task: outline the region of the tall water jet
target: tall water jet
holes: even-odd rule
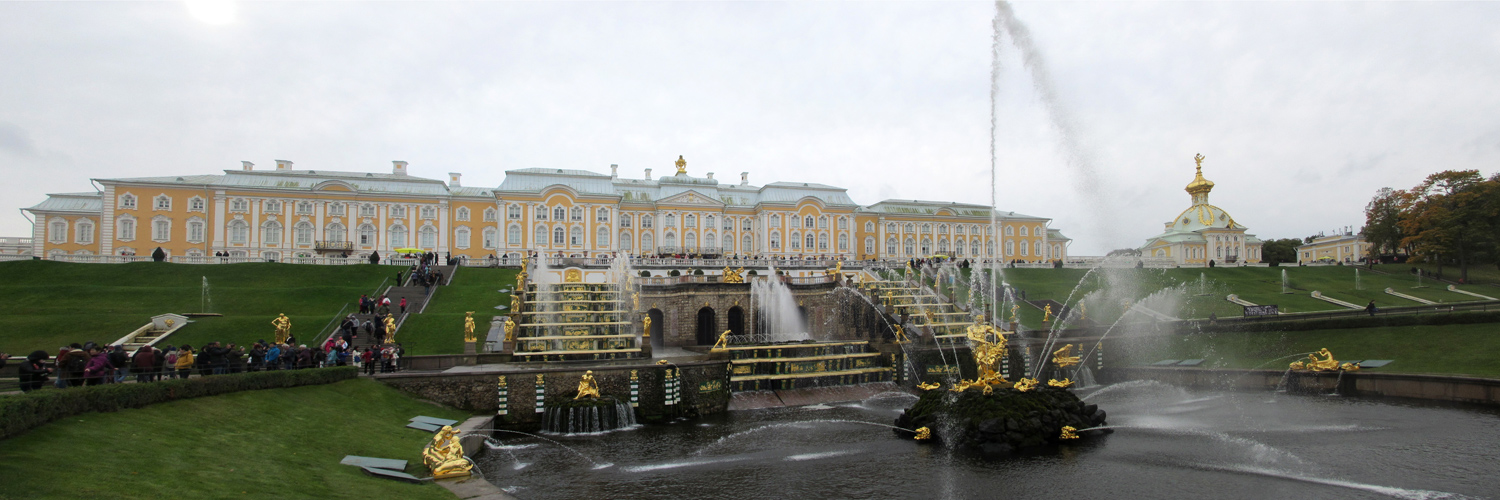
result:
[[[1289,283],[1289,279],[1287,271],[1284,268],[1281,273],[1281,280],[1282,294],[1291,294]]]
[[[211,305],[210,286],[206,276],[202,276],[200,307],[200,311],[205,313],[210,312]]]
[[[808,328],[796,301],[789,288],[776,273],[775,267],[771,267],[766,278],[753,280],[751,286],[751,296],[752,308],[759,315],[757,323],[761,331],[770,341],[796,341],[809,339]]]
[[[1360,269],[1356,268],[1355,271],[1355,290],[1363,290]]]

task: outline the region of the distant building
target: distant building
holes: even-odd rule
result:
[[[649,168],[642,179],[621,178],[613,165],[610,174],[551,168],[511,169],[497,188],[462,187],[459,173],[451,173],[448,182],[407,175],[407,162],[396,161],[391,173],[294,169],[291,161],[277,160],[275,170],[255,170],[250,162],[222,174],[96,179],[103,192],[49,194],[45,201],[26,210],[36,217],[31,251],[44,257],[83,260],[95,255],[149,255],[160,247],[169,259],[217,255],[277,260],[325,255],[366,256],[376,251],[385,257],[404,247],[474,258],[523,256],[531,252],[578,257],[612,254],[903,260],[941,254],[955,258],[1037,262],[1066,259],[1070,239],[1049,226],[1050,219],[1009,212],[992,213],[988,206],[939,201],[887,200],[866,207],[853,201],[844,188],[811,183],[777,182],[755,187],[743,172],[737,184],[687,174],[686,161],[679,157],[675,175],[653,179]]]
[[[32,238],[24,237],[0,237],[0,256],[31,255],[33,251],[33,243]]]
[[[1165,223],[1165,232],[1151,238],[1140,248],[1143,257],[1171,258],[1179,265],[1230,265],[1261,262],[1262,241],[1247,232],[1246,226],[1240,225],[1223,209],[1209,204],[1208,197],[1215,184],[1203,177],[1201,163],[1203,156],[1197,156],[1197,171],[1195,179],[1184,188],[1191,195],[1192,205],[1171,220]]]
[[[1328,263],[1340,262],[1345,263],[1363,262],[1369,254],[1371,245],[1364,239],[1362,234],[1355,234],[1350,231],[1339,234],[1315,237],[1310,243],[1297,247],[1298,260],[1299,264],[1309,264],[1321,262]]]

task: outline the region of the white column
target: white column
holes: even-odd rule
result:
[[[391,249],[390,242],[387,236],[387,216],[388,204],[380,204],[376,206],[377,220],[375,248],[382,253],[382,256],[388,258],[391,256]]]
[[[250,223],[248,245],[250,254],[246,254],[254,258],[255,251],[259,245],[261,236],[259,230],[261,205],[265,201],[261,199],[256,199],[251,201],[250,206]]]
[[[445,202],[439,204],[437,211],[438,219],[438,236],[437,247],[435,251],[440,253],[448,251],[448,236],[451,228],[448,222],[448,215],[449,205]]]
[[[222,190],[215,193],[213,204],[213,217],[211,217],[209,222],[212,226],[212,250],[223,248],[225,240],[225,225],[227,224],[226,201],[225,193]],[[139,221],[137,223],[137,237],[139,238],[141,229]]]
[[[326,211],[325,203],[317,202],[312,205],[314,205],[314,228],[313,235],[314,249],[316,249],[316,242],[326,240],[324,229],[325,220],[324,216]]]

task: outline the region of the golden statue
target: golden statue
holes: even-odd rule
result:
[[[939,388],[941,384],[937,383],[920,383],[916,386],[920,389],[925,391]]]
[[[466,312],[466,316],[464,320],[464,338],[465,342],[477,342],[474,333],[475,327],[475,323],[472,316],[474,312],[470,311]]]
[[[577,394],[574,399],[580,399],[586,397],[591,397],[596,399],[601,397],[597,384],[591,370],[587,370],[585,374],[581,377],[578,387]]]
[[[677,174],[686,174],[686,162],[682,155],[679,155],[679,158],[676,160],[675,165],[677,169]]]
[[[1063,426],[1061,429],[1061,434],[1058,439],[1065,440],[1070,440],[1077,439],[1080,437],[1074,431],[1078,430],[1071,426]]]
[[[1049,379],[1047,385],[1053,387],[1062,388],[1066,388],[1071,386],[1074,382],[1069,379],[1065,379],[1061,381],[1054,379]]]
[[[1078,304],[1079,310],[1079,320],[1086,320],[1086,305],[1084,300],[1080,300]]]
[[[725,266],[723,270],[723,282],[735,284],[744,283],[741,273],[743,268],[736,270],[732,269],[728,266]]]
[[[989,323],[985,322],[985,318],[982,314],[977,316],[975,323],[966,327],[966,337],[971,346],[971,353],[975,361],[978,374],[977,379],[973,382],[975,386],[986,386],[1009,383],[997,372],[998,363],[1008,356],[1008,351],[1006,335],[1012,333],[999,330]]]
[[[1014,384],[1014,389],[1021,392],[1028,392],[1035,388],[1038,384],[1037,379],[1031,378],[1023,378]]]
[[[728,337],[732,332],[732,330],[726,330],[722,332],[717,341],[711,349],[713,351],[717,351],[727,349],[727,345]]]
[[[634,310],[640,310],[640,292],[633,292],[632,297],[634,306]]]
[[[527,272],[524,270],[517,274],[516,278],[517,286],[517,291],[525,290],[525,285],[528,276]]]
[[[643,338],[649,338],[651,329],[652,321],[649,315],[644,315],[642,319],[643,329]]]
[[[1201,163],[1206,157],[1200,154],[1195,154],[1195,157],[1194,157],[1197,168],[1201,170]]]
[[[1013,323],[1017,321],[1017,311],[1020,306],[1013,304],[1010,311],[1010,322]]]
[[[464,454],[457,430],[450,426],[445,426],[434,435],[432,440],[424,449],[422,453],[424,463],[435,479],[469,476],[474,465]]]
[[[512,294],[511,297],[511,303],[510,308],[513,312],[517,313],[521,313],[521,299],[519,295]]]
[[[278,317],[271,322],[275,329],[275,343],[280,344],[285,343],[291,335],[291,320],[282,312]]]
[[[1358,363],[1345,363],[1341,364],[1335,359],[1327,348],[1323,348],[1315,353],[1308,354],[1308,361],[1300,361],[1291,363],[1289,367],[1294,370],[1323,371],[1356,371],[1360,368]],[[1324,359],[1317,359],[1321,355]]]
[[[1044,323],[1049,322],[1052,316],[1053,312],[1050,304],[1046,304],[1044,311]]]
[[[905,333],[902,325],[896,324],[898,325],[894,325],[895,343],[902,344],[911,342]]]
[[[826,275],[831,276],[838,276],[842,275],[842,261],[837,261],[835,269],[830,269],[825,271]]]
[[[396,322],[393,315],[388,313],[382,321],[384,328],[384,344],[393,344],[396,330]]]
[[[515,333],[516,323],[508,315],[505,319],[504,326],[505,335],[504,340],[506,342],[514,342],[515,338]]]
[[[1081,361],[1081,356],[1071,356],[1074,344],[1066,344],[1063,348],[1059,349],[1053,353],[1054,355],[1052,361],[1055,367],[1064,368],[1076,365]]]
[[[914,440],[927,440],[931,438],[931,430],[927,427],[922,427],[915,430]]]

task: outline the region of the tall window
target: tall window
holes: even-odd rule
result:
[[[948,253],[948,239],[940,239],[938,245],[938,253]]]
[[[628,252],[632,250],[632,239],[629,233],[625,231],[621,231],[619,237],[619,246],[620,250]]]
[[[522,210],[520,205],[512,204],[507,207],[508,218],[513,220],[517,220],[521,218],[522,214]]]
[[[770,223],[772,227],[777,227],[781,225],[781,215],[773,214],[770,219]]]
[[[130,194],[125,194],[120,197],[120,202],[119,204],[122,209],[137,209],[137,196]]]
[[[470,221],[470,210],[466,207],[461,207],[457,209],[455,216],[457,221]]]
[[[158,219],[153,221],[153,240],[163,242],[170,240],[171,221],[168,219]]]
[[[846,217],[840,217],[838,220],[838,229],[843,230],[848,229],[848,221]]]
[[[804,228],[814,228],[813,223],[814,224],[812,216],[805,216],[804,221]],[[823,221],[823,227],[827,228],[826,227],[826,220]]]
[[[496,222],[498,217],[498,213],[495,208],[491,207],[492,208],[486,208],[483,215],[485,222]]]
[[[1020,245],[1020,255],[1024,256],[1028,256],[1030,252],[1029,251],[1030,246],[1026,241],[1022,241]],[[1026,228],[1023,227],[1022,230],[1024,231]]]
[[[276,221],[269,221],[262,225],[262,231],[261,240],[262,244],[273,244],[279,242],[282,238],[282,225]]]
[[[800,250],[802,244],[801,237],[800,233],[793,232],[790,238],[790,250]]]
[[[53,243],[66,243],[68,239],[68,223],[64,220],[57,220],[49,224],[49,240]]]
[[[773,250],[779,250],[781,246],[780,233],[776,231],[771,231],[769,238],[769,247]]]
[[[976,256],[980,255],[981,244],[979,240],[976,239],[971,242],[971,253]]]
[[[548,220],[548,210],[546,207],[538,205],[533,208],[533,211],[537,220]]]
[[[711,249],[718,247],[716,238],[715,234],[711,233],[706,233],[704,239],[704,249]]]
[[[887,233],[896,233],[897,229],[896,224],[892,223],[888,223],[886,229]],[[867,230],[871,230],[868,227],[867,225],[867,229]],[[866,223],[869,224],[871,223]]]
[[[696,216],[690,214],[685,216],[684,217],[684,227],[697,227],[696,220]]]
[[[244,220],[235,220],[230,222],[228,226],[229,234],[229,239],[232,244],[237,244],[242,245],[247,243],[249,230],[248,225]]]
[[[888,237],[886,241],[886,254],[890,255],[894,255],[898,253],[897,248],[898,244],[896,238],[892,237]]]
[[[81,244],[91,244],[94,240],[94,222],[85,219],[78,221],[75,225],[75,242]]]
[[[437,247],[437,229],[430,225],[422,227],[419,231],[420,247],[429,249]]]
[[[400,248],[408,246],[408,229],[403,225],[392,225],[388,230],[388,242],[392,248]]]
[[[648,214],[641,216],[641,228],[653,228],[653,216]]]
[[[675,214],[667,214],[665,217],[665,223],[664,227],[676,227],[676,218]]]
[[[1005,256],[1014,256],[1015,254],[1014,244],[1014,240],[1007,240],[1005,247]]]
[[[461,249],[466,249],[470,247],[471,239],[471,231],[466,227],[461,227],[455,230],[455,247]]]
[[[915,254],[915,240],[910,237],[905,239],[903,247],[904,247],[904,254],[911,255]]]
[[[596,209],[596,222],[603,222],[607,223],[610,219],[610,212],[608,208],[604,207],[599,207],[601,208]]]
[[[498,232],[496,228],[490,227],[483,230],[483,248],[490,249],[498,248]]]
[[[509,245],[520,245],[522,233],[520,225],[511,225],[507,231],[507,241]]]
[[[829,238],[827,233],[823,233],[818,235],[818,248],[825,251],[829,249]]]
[[[311,245],[313,241],[314,228],[309,222],[300,222],[294,226],[294,240],[296,245]]]
[[[267,213],[281,213],[281,202],[274,200],[269,200],[264,203],[265,211]]]
[[[752,225],[751,218],[747,217],[741,219],[741,231],[751,231]]]
[[[582,221],[584,217],[584,210],[582,207],[578,207],[574,206],[571,211],[571,215],[570,219],[573,221]]]
[[[563,246],[566,242],[566,234],[564,229],[560,226],[553,229],[553,244],[557,246]]]
[[[818,218],[818,227],[821,229],[828,229],[828,216],[823,216]]]
[[[619,222],[619,226],[623,228],[627,228],[632,227],[632,221],[633,217],[629,214],[623,214],[622,212]]]
[[[912,234],[910,233],[915,233],[915,225],[911,223],[906,223],[904,229],[905,233]]]
[[[740,251],[747,253],[753,251],[753,245],[751,236],[747,235],[742,238],[741,243]]]
[[[118,238],[121,240],[128,241],[134,240],[136,236],[136,222],[132,219],[127,218],[118,220],[117,225],[119,234]]]
[[[573,227],[571,232],[570,241],[570,245],[575,246],[579,246],[583,245],[583,231],[581,227]]]
[[[358,244],[364,247],[374,246],[376,237],[376,232],[375,227],[369,224],[363,224],[358,227],[357,234]]]
[[[547,227],[543,225],[537,225],[534,231],[533,244],[537,246],[545,246],[549,240]]]
[[[170,211],[171,209],[172,202],[171,198],[165,195],[160,195],[154,198],[154,202],[153,209],[159,211]]]
[[[649,231],[641,236],[641,248],[643,252],[649,252],[655,250],[653,236]]]
[[[597,232],[596,237],[596,246],[599,248],[608,248],[610,236],[609,228],[605,227],[600,227]]]
[[[840,234],[838,238],[838,250],[842,252],[843,251],[848,251],[848,234]]]
[[[966,230],[966,227],[962,225],[958,225],[954,228],[956,229],[956,233],[961,236],[965,234]]]
[[[875,253],[875,237],[867,237],[865,240],[865,248],[864,252],[867,254],[871,254]]]
[[[559,206],[553,209],[553,219],[558,221],[562,221],[566,220],[566,208]]]
[[[347,228],[343,224],[337,223],[330,223],[325,228],[325,241],[342,243],[342,242],[346,241]]]
[[[678,246],[676,233],[671,232],[667,232],[665,238],[665,242],[666,246],[670,248],[674,248]]]

